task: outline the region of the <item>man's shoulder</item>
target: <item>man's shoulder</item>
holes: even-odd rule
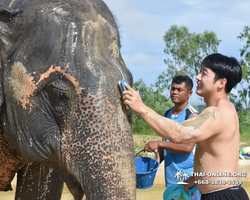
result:
[[[228,105],[218,106],[210,106],[205,108],[201,113],[216,113],[221,114],[229,112],[234,112],[235,110],[235,109],[232,105],[231,107],[228,103]]]
[[[212,118],[217,120],[215,121],[223,121],[224,117],[221,116],[225,114],[225,109],[221,110],[222,109],[215,106],[208,106],[210,107],[206,107],[200,114],[200,115],[205,116],[206,116],[206,118],[212,117]]]
[[[169,112],[175,108],[173,107],[171,108],[166,110],[164,114],[165,117],[167,117],[168,113],[171,113]]]
[[[186,112],[185,110],[186,116],[185,120],[189,119],[190,118],[198,116],[199,113],[193,106],[189,105],[186,107]]]
[[[218,112],[218,108],[214,106],[210,106],[205,108],[204,109],[201,113],[202,114],[207,113]]]
[[[204,109],[201,113],[201,114],[204,113],[209,113],[218,115],[223,116],[227,116],[229,117],[233,115],[237,114],[237,112],[233,104],[227,99],[222,101],[218,103],[216,104],[218,105],[213,106],[209,106]]]

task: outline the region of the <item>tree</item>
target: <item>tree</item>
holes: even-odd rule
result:
[[[190,33],[187,27],[183,26],[179,27],[173,24],[164,36],[164,40],[167,47],[163,51],[167,54],[167,58],[164,61],[167,66],[167,70],[160,75],[157,80],[155,86],[162,90],[169,89],[173,76],[180,74],[186,74],[193,78],[197,75],[200,70],[201,60],[207,55],[214,52],[217,52],[217,48],[221,40],[219,40],[214,32],[205,30],[204,33]]]
[[[137,91],[138,91],[144,104],[148,106],[153,109],[153,110],[159,114],[163,115],[166,110],[167,109],[172,106],[172,102],[169,101],[166,96],[162,95],[161,91],[158,89],[156,89],[151,86],[147,86],[142,79],[139,79],[139,81],[137,81],[133,84],[133,88]],[[134,114],[132,127],[133,129],[133,133],[140,134],[145,134],[145,135],[153,133],[152,129],[148,126],[146,122],[142,119],[140,115],[136,114]]]
[[[241,89],[238,90],[239,99],[235,98],[235,100],[244,104],[246,109],[249,109],[250,88],[250,84],[249,86],[250,80],[250,28],[247,26],[245,26],[243,30],[237,38],[241,40],[242,41],[246,41],[246,43],[240,51],[240,56],[244,58],[240,60],[240,62],[242,66],[242,72],[243,72],[242,76],[242,80],[239,85]]]
[[[250,116],[248,111],[246,110],[242,110],[238,111],[239,122],[240,126],[239,125],[240,129],[240,134],[241,134],[244,133],[242,134],[246,133],[248,134],[250,130]]]

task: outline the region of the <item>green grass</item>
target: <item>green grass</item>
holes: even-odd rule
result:
[[[242,143],[246,143],[247,145],[245,146],[250,146],[250,127],[247,127],[243,129],[242,128],[240,136],[240,140]]]
[[[156,140],[161,140],[162,138],[155,133],[153,132],[148,133],[150,134],[144,134],[144,135],[140,133],[141,134],[133,134],[134,142],[134,147],[135,153],[139,152],[140,150],[144,149],[144,147],[149,141]],[[245,146],[250,146],[250,127],[248,127],[243,130],[241,130],[240,139],[241,144],[242,142],[241,148]]]
[[[144,149],[145,145],[150,141],[155,140],[161,140],[161,137],[155,134],[153,135],[140,135],[142,134],[138,135],[134,134],[133,136],[134,142],[134,149],[135,153],[139,152],[140,150]]]

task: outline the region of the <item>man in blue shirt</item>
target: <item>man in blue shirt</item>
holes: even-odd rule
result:
[[[165,175],[166,187],[177,184],[178,182],[182,182],[188,178],[193,170],[193,163],[194,157],[195,143],[181,144],[172,143],[172,142],[164,138],[162,141],[151,141],[145,145],[145,150],[151,152],[154,150],[158,149],[158,160],[161,164],[164,158],[165,168]],[[170,94],[171,99],[175,106],[169,110],[165,112],[164,116],[168,118],[176,121],[180,123],[188,119],[198,116],[198,112],[189,104],[189,99],[192,94],[193,83],[191,79],[187,76],[182,76],[180,75],[173,78],[172,83]],[[198,190],[192,198],[194,200],[200,200],[200,194]]]

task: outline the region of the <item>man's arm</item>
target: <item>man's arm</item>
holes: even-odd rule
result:
[[[146,150],[144,151],[152,152],[157,149],[163,149],[167,150],[171,152],[178,153],[190,153],[192,152],[195,145],[195,143],[191,143],[183,144],[174,143],[166,141],[151,141],[147,143],[144,148]],[[197,113],[195,113],[191,115],[189,119],[197,117],[199,114]]]
[[[191,153],[195,145],[195,143],[182,144],[172,143],[174,142],[162,141],[151,141],[147,143],[144,148],[145,150],[146,151],[151,152],[157,149],[163,149],[167,150],[171,152],[178,153]]]
[[[192,152],[195,145],[195,143],[191,143],[181,144],[171,142],[163,141],[162,140],[162,145],[159,147],[162,148],[174,153],[181,153],[179,154],[186,153],[190,153]]]
[[[125,105],[129,105],[132,110],[137,113],[141,115],[141,116],[151,128],[155,132],[160,136],[169,140],[176,143],[194,143],[202,141],[215,135],[219,133],[221,129],[221,118],[219,118],[219,112],[216,112],[216,107],[209,107],[205,109],[198,117],[187,120],[181,123],[181,124],[172,120],[166,118],[158,114],[150,108],[143,104],[139,94],[134,90],[127,84],[125,82],[125,86],[129,89],[122,93],[124,102]]]
[[[175,153],[190,153],[192,152],[195,145],[195,143],[189,143],[181,144],[164,141],[167,143],[163,143],[163,146],[159,147]],[[191,115],[189,119],[197,117],[199,114],[197,113],[195,113]]]

